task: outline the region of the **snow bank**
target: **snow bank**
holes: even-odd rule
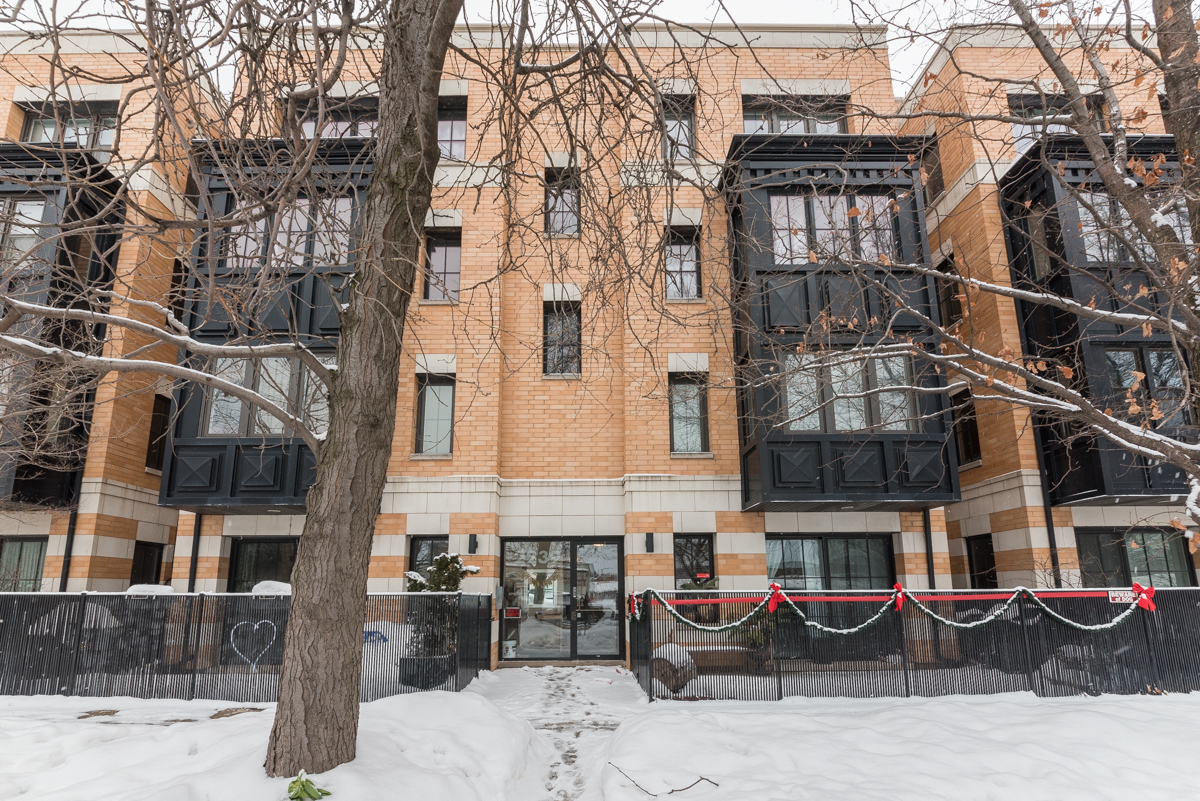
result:
[[[251,593],[255,595],[290,595],[292,591],[289,583],[267,580],[269,581],[260,581],[253,586]]]
[[[0,798],[28,798],[43,801],[204,801],[282,801],[286,796],[286,779],[267,779],[262,770],[273,711],[273,704],[244,705],[219,702],[40,696],[36,697],[0,697]],[[513,801],[535,797],[548,758],[547,746],[527,722],[511,715],[479,695],[431,692],[384,699],[363,705],[356,761],[313,778],[316,784],[334,792],[333,801],[393,801],[398,797],[435,801]],[[252,711],[211,719],[217,711],[244,708]]]
[[[782,702],[655,702],[647,712],[624,721],[609,743],[602,778],[604,801],[640,801],[708,779],[675,796],[695,801],[754,799],[762,801],[851,798],[857,801],[923,801],[953,799],[1091,801],[1134,798],[1151,801],[1197,797],[1197,777],[1193,771],[1196,721],[1200,718],[1200,697],[1194,695],[1162,697],[1113,696],[1046,699],[1017,693],[998,696],[892,699],[789,699]]]
[[[125,594],[136,595],[144,595],[173,594],[174,590],[170,585],[146,584],[136,584],[130,586],[125,592]]]

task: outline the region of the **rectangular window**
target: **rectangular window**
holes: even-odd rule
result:
[[[932,205],[941,195],[945,190],[944,176],[940,154],[940,141],[935,135],[924,149],[922,158],[924,170],[924,183],[926,206]]]
[[[315,433],[324,433],[328,423],[328,399],[323,383],[296,359],[281,357],[270,357],[257,360],[218,358],[210,361],[210,372],[236,385],[252,387],[256,392],[290,414],[306,419]],[[241,400],[216,388],[210,388],[207,393],[207,407],[204,417],[204,437],[234,437],[260,435],[286,435],[291,432],[283,423],[264,410],[255,407],[252,411]],[[335,367],[334,355],[318,355],[319,360],[328,367]]]
[[[665,127],[663,141],[663,156],[665,160],[687,159],[693,157],[695,145],[694,96],[668,96],[664,98],[664,117]]]
[[[145,467],[161,471],[163,467],[167,445],[172,403],[171,398],[156,393],[154,396],[149,429],[149,439]]]
[[[676,589],[716,589],[718,583],[715,571],[713,534],[676,534],[673,539],[674,553],[674,565]]]
[[[579,231],[580,200],[578,175],[576,171],[565,169],[547,169],[546,174],[546,212],[545,216],[546,232],[552,235],[577,235]]]
[[[1083,240],[1085,255],[1090,262],[1102,264],[1133,261],[1137,258],[1147,261],[1156,260],[1153,250],[1133,225],[1128,213],[1122,205],[1106,193],[1080,190],[1073,204],[1079,218],[1079,230]],[[1156,218],[1165,221],[1175,232],[1180,241],[1185,244],[1192,244],[1190,218],[1182,199],[1151,195],[1149,199],[1156,209]]]
[[[448,537],[410,537],[408,570],[415,572],[427,578],[435,557],[449,552],[448,543]]]
[[[676,453],[708,453],[707,399],[706,394],[707,375],[696,375],[672,373],[669,379],[671,442],[671,452]]]
[[[981,461],[981,447],[974,401],[969,390],[964,389],[950,395],[951,410],[960,467],[976,463]]]
[[[290,582],[298,545],[298,537],[273,537],[260,539],[239,538],[233,541],[231,554],[228,587],[229,593],[250,593],[256,584],[263,581]]]
[[[764,96],[747,96],[742,97],[743,107],[743,132],[747,134],[837,134],[846,132],[846,100],[840,97]]]
[[[963,285],[953,281],[937,278],[936,282],[940,320],[943,326],[951,326],[961,321],[964,317],[962,302],[965,292]],[[939,263],[936,269],[943,274],[958,276],[959,272],[953,258],[948,258]]]
[[[1036,95],[1008,95],[1009,114],[1024,120],[1020,123],[1012,122],[1012,132],[1015,148],[1018,154],[1023,153],[1033,144],[1046,135],[1071,133],[1073,129],[1069,122],[1044,122],[1046,118],[1070,118],[1069,103],[1065,97]],[[1087,98],[1088,113],[1092,120],[1097,123],[1102,132],[1107,130],[1107,122],[1102,101],[1097,97]]]
[[[369,138],[374,136],[378,123],[378,109],[374,103],[362,103],[328,110],[322,119],[311,118],[304,121],[301,126],[303,136],[307,139],[320,138],[324,139]]]
[[[1082,581],[1085,587],[1128,587],[1135,581],[1145,586],[1170,587],[1193,587],[1193,577],[1186,541],[1181,532],[1170,530],[1141,529],[1132,531],[1076,531],[1076,537]]]
[[[691,299],[700,297],[700,267],[698,255],[698,235],[696,229],[672,228],[668,233],[665,258],[666,272],[666,298],[671,299]]]
[[[1107,376],[1111,387],[1110,401],[1115,412],[1126,419],[1147,423],[1156,428],[1170,428],[1189,424],[1192,418],[1179,361],[1174,351],[1163,349],[1105,348],[1104,353]]]
[[[160,543],[140,542],[135,542],[130,579],[130,585],[152,585],[159,584],[161,579],[161,571],[164,547]]]
[[[790,354],[783,359],[783,379],[787,418],[786,427],[788,431],[855,431],[877,428],[887,431],[914,431],[919,429],[916,398],[912,388],[915,381],[910,360],[905,356],[863,361],[840,360],[836,355]],[[821,411],[828,406],[829,414]]]
[[[43,240],[40,231],[46,204],[42,199],[18,199],[0,201],[0,260],[0,265],[14,269],[20,260],[25,257],[27,263],[32,257],[31,251]]]
[[[843,194],[818,194],[813,196],[797,195],[774,195],[770,197],[774,260],[776,264],[804,264],[813,262],[850,261],[855,257],[868,261],[879,261],[883,256],[893,260],[897,251],[897,205],[890,195],[864,195],[855,197]]]
[[[53,113],[31,114],[27,117],[23,140],[32,144],[59,145],[77,145],[84,148],[107,149],[113,146],[118,122],[114,115],[99,113],[93,114],[75,113],[69,108],[64,108],[57,116]]]
[[[996,567],[992,536],[988,534],[963,539],[967,552],[971,589],[995,589],[999,587]]]
[[[544,326],[543,369],[545,375],[569,375],[576,376],[581,374],[581,308],[579,302],[545,302],[544,307]]]
[[[439,98],[438,113],[438,142],[441,158],[449,160],[465,160],[467,121],[467,96],[446,96]]]
[[[247,271],[257,268],[265,261],[279,270],[294,271],[303,268],[307,262],[314,267],[344,265],[350,262],[354,221],[354,197],[325,197],[313,201],[308,198],[297,198],[293,205],[280,210],[274,219],[264,218],[246,225],[233,225],[223,234],[225,267],[237,271]],[[254,211],[246,204],[236,204],[231,195],[229,215]],[[275,240],[269,241],[268,230],[275,230]]]
[[[12,538],[0,538],[0,592],[40,592],[48,539]]]
[[[460,283],[461,259],[461,232],[439,231],[427,234],[426,241],[426,270],[424,290],[424,298],[428,300],[457,300]]]
[[[786,590],[888,589],[894,584],[895,578],[891,536],[777,536],[769,535],[766,541],[768,580],[779,583]]]
[[[416,431],[415,454],[452,454],[455,382],[453,376],[425,374],[418,377],[417,427]]]

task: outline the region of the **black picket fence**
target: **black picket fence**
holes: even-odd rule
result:
[[[276,700],[291,597],[239,594],[183,594],[173,595],[6,593],[0,595],[0,695],[59,694],[81,696],[120,696],[265,702]],[[411,593],[368,595],[365,604],[361,698],[366,701],[398,694],[433,689],[459,691],[490,664],[491,595]]]
[[[654,602],[644,620],[630,620],[631,667],[650,698],[772,700],[793,696],[836,697],[930,696],[1031,691],[1041,696],[1187,692],[1200,689],[1200,589],[1158,589],[1155,612],[1139,609],[1115,628],[1088,632],[1065,626],[1024,598],[997,619],[975,629],[963,630],[929,619],[909,601],[899,613],[893,607],[876,623],[851,635],[817,632],[784,606],[772,615],[764,611],[750,623],[724,633],[698,631],[674,619],[665,607]],[[891,593],[787,592],[810,620],[844,630],[866,622],[888,601]],[[708,626],[730,623],[748,615],[764,594],[675,592],[662,594],[667,601],[692,601],[673,607],[690,620]],[[1113,603],[1105,591],[1046,591],[1036,592],[1054,612],[1084,625],[1108,623],[1128,608],[1128,601]],[[983,619],[1003,605],[1008,592],[958,590],[950,592],[915,592],[925,605],[945,619],[961,623]],[[724,603],[695,603],[724,597]]]

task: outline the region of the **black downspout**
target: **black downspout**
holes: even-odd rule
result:
[[[75,472],[74,487],[74,504],[69,516],[59,588],[58,592],[66,592],[77,524],[78,506],[80,498],[83,468],[81,467]]]
[[[930,510],[926,507],[923,511],[924,537],[929,587],[930,591],[936,589],[931,520]]]
[[[198,513],[194,513],[194,523],[187,592],[191,593],[195,591],[198,563],[201,525],[202,515]]]
[[[1052,505],[1044,460],[1041,431],[1037,418],[1037,413],[1031,410],[1039,476],[1042,492],[1044,513],[1046,520],[1047,533],[1055,588],[1063,588],[1056,538],[1056,533],[1052,515]]]

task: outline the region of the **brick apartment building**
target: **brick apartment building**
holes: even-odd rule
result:
[[[1000,223],[1001,202],[1020,204],[1041,185],[1033,167],[1013,168],[1024,132],[997,128],[994,141],[949,124],[910,120],[898,130],[884,29],[844,26],[747,26],[715,29],[724,47],[647,27],[638,30],[647,63],[660,71],[670,137],[662,148],[637,146],[638,131],[615,129],[621,145],[604,154],[572,152],[552,129],[517,146],[501,137],[494,115],[501,102],[479,66],[450,55],[441,89],[439,139],[443,154],[427,224],[426,271],[410,313],[394,446],[370,568],[370,591],[402,591],[405,570],[423,570],[437,552],[457,552],[482,570],[464,588],[498,595],[500,657],[537,660],[622,656],[622,595],[645,587],[760,591],[773,579],[792,589],[1052,585],[1053,552],[1068,582],[1083,581],[1075,546],[1109,557],[1133,540],[1148,545],[1177,510],[1168,504],[1178,487],[1107,451],[1085,481],[1046,481],[1089,457],[1057,453],[1022,409],[977,407],[935,392],[945,379],[905,360],[878,360],[836,380],[878,389],[892,382],[932,388],[931,394],[894,392],[812,413],[820,388],[793,380],[739,392],[733,379],[791,365],[817,320],[866,320],[884,313],[877,297],[846,289],[851,279],[808,255],[809,244],[852,217],[886,222],[854,223],[854,255],[941,264],[1003,282],[1023,257]],[[116,590],[153,577],[182,591],[244,592],[263,579],[287,580],[300,534],[313,456],[299,439],[265,427],[240,402],[210,391],[170,385],[128,378],[98,393],[81,483],[56,499],[26,498],[0,517],[0,564],[19,564],[24,588]],[[963,30],[952,35],[925,70],[938,76],[903,101],[902,112],[940,109],[967,96],[1024,109],[1025,96],[1004,81],[1038,81],[1044,68],[1012,34]],[[348,221],[370,177],[370,53],[364,53],[339,86],[346,96],[321,164],[341,177],[329,217]],[[353,268],[353,257],[316,259],[330,252],[316,223],[299,234],[306,255],[275,325],[333,352],[337,288]],[[113,270],[151,296],[166,298],[184,262],[193,287],[224,255],[181,241],[171,254],[131,241],[123,243]],[[15,46],[5,56],[0,92],[11,96],[7,138],[29,143],[34,118],[56,99],[37,92],[43,80]],[[1015,303],[985,295],[965,322],[1020,350],[1023,319]],[[616,187],[627,200],[607,222],[621,234],[606,244],[626,273],[605,274],[594,266],[597,186]],[[934,319],[956,314],[933,279],[896,270],[886,275]],[[1155,584],[1196,582],[1190,559],[1181,551],[1166,569],[1124,561],[1114,584],[1154,572]],[[219,341],[232,335],[231,322],[192,302],[185,320],[198,338]],[[143,190],[171,214],[193,214],[165,167]],[[122,58],[127,40],[95,36],[77,40],[80,59]],[[234,200],[219,170],[201,168],[219,211]],[[297,364],[278,369],[300,405],[306,380]],[[493,44],[463,30],[455,36],[488,63]],[[504,154],[516,164],[504,182],[488,167]],[[828,341],[861,342],[862,330],[833,328]],[[136,136],[137,117],[120,121],[122,148]],[[101,114],[116,85],[84,104]],[[899,318],[893,325],[919,339],[931,333]],[[977,76],[994,67],[1006,77],[985,87]],[[157,445],[166,420],[174,420],[168,446]]]

